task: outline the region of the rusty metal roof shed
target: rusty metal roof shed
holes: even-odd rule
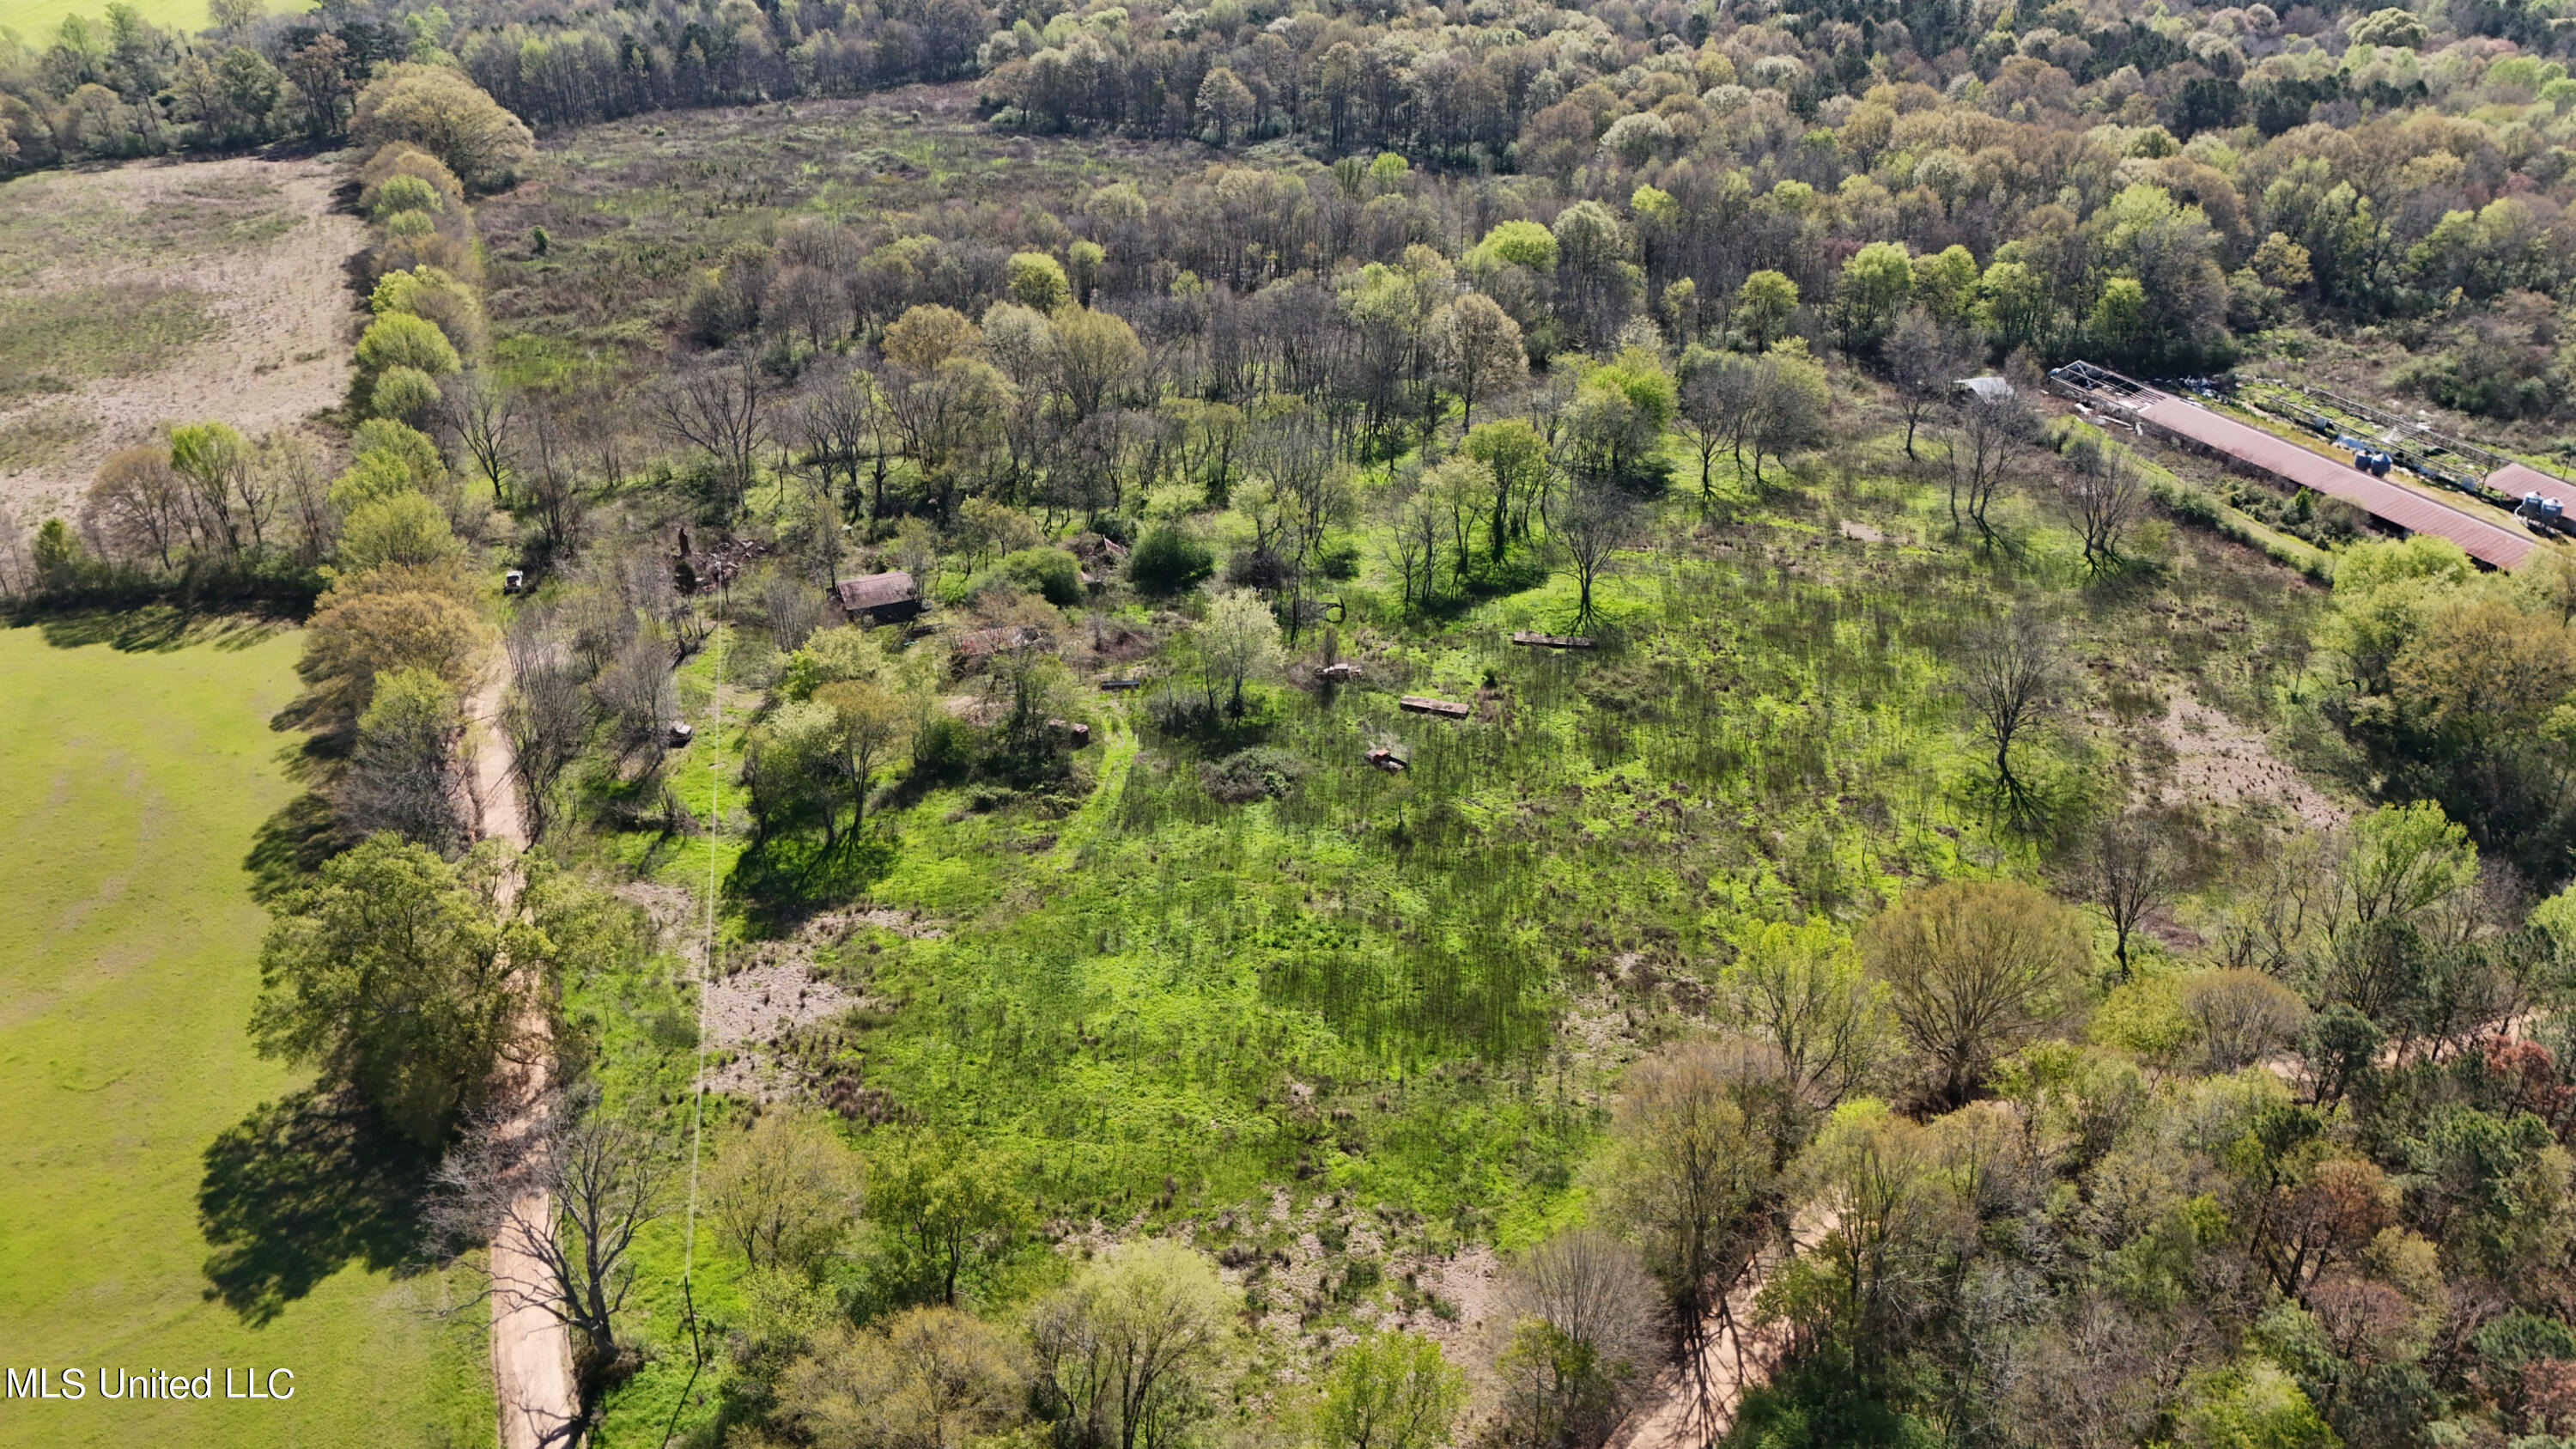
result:
[[[2485,476],[2484,485],[2517,500],[2531,492],[2576,503],[2576,483],[2520,463],[2508,463]]]
[[[2301,446],[2182,399],[2161,395],[2136,410],[2141,419],[2246,461],[2276,475],[2352,503],[2375,516],[2412,532],[2437,534],[2457,541],[2471,556],[2501,569],[2518,568],[2537,545],[2523,532],[2485,520],[2399,484],[2381,480]]]
[[[2432,533],[2452,539],[2474,558],[2501,569],[2519,568],[2539,544],[2524,531],[2478,516],[2400,484],[2379,479],[2326,456],[2195,403],[2080,361],[2050,373],[2051,379],[2115,417],[2129,418],[2283,479],[2351,503],[2378,518],[2413,533]]]
[[[904,571],[892,571],[839,581],[834,587],[843,610],[854,612],[881,609],[918,600],[916,585],[911,575]]]

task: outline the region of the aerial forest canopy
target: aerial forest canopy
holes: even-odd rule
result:
[[[243,1025],[397,1188],[400,1252],[466,1275],[521,1251],[520,1308],[567,1345],[563,1416],[594,1443],[1110,1449],[2065,1446],[2069,1449],[2569,1449],[2576,1415],[2576,534],[2369,464],[2435,427],[2498,473],[2575,460],[2572,15],[2556,0],[2450,0],[2411,9],[1939,0],[1814,3],[1004,5],[945,0],[216,5],[194,36],[123,7],[1,44],[1,284],[94,246],[70,185],[229,152],[324,168],[349,285],[327,408],[253,422],[202,396],[119,437],[58,516],[0,510],[0,596],[73,641],[113,620],[257,606],[299,624],[297,798],[249,846],[268,925]],[[2066,380],[2078,358],[2155,380],[2333,464],[2510,534],[2504,566],[2320,491],[2226,471]],[[78,308],[0,295],[0,434],[78,390]],[[216,247],[211,203],[155,245]]]
[[[997,128],[1112,133],[1330,160],[1392,154],[1439,173],[1524,178],[1477,192],[1477,222],[1598,200],[1630,227],[1647,307],[1690,330],[1724,318],[1746,277],[1775,270],[1834,318],[1841,342],[1874,349],[1896,320],[1885,289],[1846,270],[1857,251],[1887,241],[1941,262],[1927,309],[1944,322],[1976,314],[1992,344],[2171,373],[2224,367],[2240,339],[2305,309],[2351,318],[2408,318],[2470,306],[2479,326],[2456,354],[2425,358],[2417,385],[2443,404],[2504,417],[2547,414],[2564,394],[2546,319],[2515,298],[2553,293],[2565,276],[2570,80],[2554,55],[2567,26],[2546,0],[2404,9],[1877,3],[1767,11],[1719,4],[1473,5],[1399,13],[1335,5],[983,7],[970,1],[822,4],[474,6],[404,10],[340,3],[291,17],[234,5],[197,38],[165,33],[128,7],[0,44],[0,168],[383,131],[387,105],[421,115],[455,103],[432,93],[355,103],[367,78],[414,66],[413,92],[452,65],[529,125],[552,128],[661,109],[857,94],[904,82],[969,82]],[[1379,206],[1379,236],[1434,241],[1456,221],[1422,216],[1410,190],[1374,173],[1338,183]],[[1239,288],[1328,260],[1279,236],[1252,271],[1193,269]],[[472,157],[442,156],[470,186],[503,182],[518,148],[482,137]],[[1238,211],[1276,210],[1282,202],[1245,196]]]

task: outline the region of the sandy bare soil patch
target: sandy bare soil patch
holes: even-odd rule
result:
[[[360,314],[342,268],[364,240],[359,218],[330,210],[340,174],[328,160],[236,160],[144,163],[94,172],[37,174],[0,186],[0,288],[21,321],[14,386],[0,386],[0,505],[27,518],[72,513],[98,464],[117,448],[146,440],[165,422],[216,419],[251,433],[296,423],[341,400]],[[193,304],[197,324],[142,333],[191,339],[170,348],[109,345],[141,298]],[[93,297],[107,314],[71,331],[44,303]]]
[[[2169,781],[2159,793],[2165,805],[2206,802],[2237,805],[2260,815],[2271,814],[2285,826],[2294,823],[2325,830],[2345,822],[2350,812],[2311,785],[2296,770],[2273,755],[2266,740],[2224,714],[2182,694],[2173,695],[2158,731],[2175,756]]]
[[[788,938],[749,946],[723,962],[721,974],[705,983],[703,1008],[707,1046],[729,1054],[731,1059],[708,1074],[709,1091],[765,1102],[781,1100],[812,1088],[777,1052],[788,1035],[857,1008],[884,1004],[866,993],[843,988],[816,960],[816,953],[870,927],[906,936],[935,938],[944,932],[909,912],[875,908],[854,908],[813,916]]]

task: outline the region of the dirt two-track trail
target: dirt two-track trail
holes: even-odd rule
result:
[[[543,1265],[522,1236],[523,1225],[551,1222],[550,1206],[540,1195],[517,1204],[490,1249],[493,1376],[503,1449],[553,1449],[569,1443],[580,1428],[567,1330],[546,1306],[547,1280]],[[513,777],[509,743],[499,719],[510,678],[503,663],[471,701],[470,712],[482,738],[473,761],[479,835],[525,849],[528,839]],[[521,1089],[532,1104],[546,1087],[542,1053]]]
[[[1781,1348],[1778,1331],[1756,1326],[1755,1300],[1763,1286],[1786,1258],[1815,1244],[1839,1226],[1839,1214],[1828,1208],[1802,1213],[1792,1227],[1788,1242],[1765,1251],[1726,1298],[1722,1311],[1712,1314],[1705,1330],[1702,1370],[1714,1398],[1704,1411],[1688,1364],[1670,1364],[1658,1377],[1645,1402],[1612,1436],[1609,1449],[1703,1449],[1731,1428],[1745,1392],[1765,1385]]]

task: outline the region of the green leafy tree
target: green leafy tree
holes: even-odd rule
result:
[[[37,530],[33,546],[32,562],[35,574],[41,586],[50,589],[63,589],[77,584],[88,555],[71,527],[59,517],[49,517]]]
[[[1823,365],[1808,354],[1802,339],[1790,338],[1777,343],[1759,359],[1753,380],[1745,440],[1753,452],[1755,484],[1762,484],[1764,457],[1781,458],[1821,443],[1831,411],[1831,393]]]
[[[436,570],[405,567],[386,567],[341,577],[323,597],[305,633],[305,648],[296,668],[308,687],[309,720],[326,727],[346,727],[366,708],[378,675],[413,667],[427,669],[461,690],[472,683],[489,649],[492,630],[477,611],[461,599],[454,575]]]
[[[878,774],[904,749],[912,732],[913,715],[907,704],[869,680],[853,680],[825,685],[814,693],[814,701],[831,712],[830,746],[832,753],[831,770],[851,803],[853,833],[865,827],[868,796]]]
[[[1980,272],[1973,254],[1963,245],[1954,244],[1940,251],[1912,258],[1911,296],[1942,328],[1955,329],[1967,324],[1977,299]]]
[[[1317,1414],[1317,1436],[1322,1449],[1436,1449],[1451,1442],[1454,1423],[1467,1402],[1465,1374],[1446,1362],[1437,1343],[1416,1333],[1383,1332],[1360,1339],[1335,1356],[1325,1382],[1323,1403]]]
[[[2376,10],[2351,22],[2349,33],[2351,41],[2356,45],[2383,46],[2411,49],[2421,47],[2429,34],[2422,19],[2406,8],[2390,7]]]
[[[542,986],[554,943],[540,924],[500,910],[501,858],[484,852],[460,869],[429,848],[380,834],[325,863],[318,881],[286,900],[261,949],[262,996],[254,1010],[251,1032],[262,1054],[319,1071],[327,1083],[352,1090],[398,1131],[423,1144],[436,1143],[489,1093],[499,1063],[522,1049],[546,998]]]
[[[506,188],[535,157],[534,143],[529,128],[457,69],[435,64],[399,64],[377,67],[371,80],[358,94],[350,127],[352,139],[370,154],[394,142],[409,142],[434,156],[467,185],[486,191]]]
[[[412,314],[395,312],[378,316],[361,336],[355,355],[361,376],[371,381],[393,368],[410,368],[432,377],[458,372],[462,364],[454,345],[434,323]]]
[[[1541,505],[1552,471],[1546,440],[1527,419],[1511,418],[1476,425],[1464,439],[1460,451],[1486,468],[1496,493],[1485,513],[1489,531],[1489,556],[1500,558],[1508,540],[1528,535],[1531,512]]]
[[[859,1164],[854,1154],[824,1122],[808,1114],[772,1110],[726,1144],[708,1175],[705,1190],[708,1218],[753,1267],[816,1275],[849,1234],[862,1199]]]
[[[1477,248],[1498,260],[1539,273],[1552,273],[1558,264],[1559,244],[1554,234],[1537,221],[1513,220],[1500,223],[1490,229]]]
[[[1180,1245],[1160,1240],[1127,1244],[1079,1273],[1070,1284],[1037,1303],[1028,1320],[1038,1371],[1039,1396],[1067,1440],[1086,1449],[1161,1449],[1182,1444],[1216,1411],[1215,1378],[1229,1358],[1240,1296],[1227,1289],[1208,1260]]]
[[[1072,300],[1072,287],[1061,264],[1053,257],[1041,252],[1019,252],[1008,258],[1005,271],[1005,290],[1013,302],[1050,316]]]
[[[1211,711],[1215,711],[1222,691],[1226,714],[1239,717],[1245,708],[1245,690],[1250,679],[1278,667],[1284,660],[1278,624],[1268,605],[1252,590],[1236,589],[1217,596],[1210,604],[1206,618],[1191,630]]]
[[[341,567],[354,572],[393,566],[426,567],[448,562],[460,556],[464,546],[454,536],[444,513],[432,501],[416,492],[403,492],[362,504],[344,521],[338,553]]]
[[[778,1384],[778,1421],[818,1449],[960,1449],[969,1445],[1016,1441],[1006,1434],[1021,1417],[1027,1378],[1024,1350],[1005,1329],[949,1306],[910,1308],[864,1330],[838,1326],[827,1331],[809,1354],[790,1365]]]
[[[1454,301],[1442,316],[1437,339],[1442,370],[1462,405],[1462,425],[1472,432],[1474,407],[1480,398],[1489,398],[1515,388],[1527,374],[1527,360],[1521,328],[1496,302],[1480,293],[1470,292]]]
[[[1257,109],[1256,97],[1231,68],[1220,65],[1209,69],[1198,90],[1196,100],[1197,111],[1215,130],[1214,144],[1222,149],[1249,125]]]
[[[1600,484],[1636,485],[1660,476],[1660,444],[1677,411],[1676,385],[1657,357],[1645,347],[1628,347],[1610,361],[1585,370],[1573,404],[1567,410],[1563,425],[1563,450],[1572,461],[1571,470]]]
[[[1887,988],[1891,1010],[1905,1037],[1927,1063],[1933,1096],[1946,1105],[1964,1104],[1976,1092],[1997,1060],[2058,1020],[2071,1003],[2089,960],[2088,931],[2079,915],[2028,886],[2003,881],[1955,881],[1909,893],[1864,926],[1860,939],[1864,959]]]
[[[954,1305],[963,1275],[974,1266],[1003,1254],[1027,1224],[1027,1201],[1017,1185],[1014,1165],[996,1153],[963,1141],[918,1134],[892,1135],[870,1157],[870,1186],[864,1215],[887,1235],[899,1270],[909,1279],[916,1293],[931,1301]]]
[[[209,529],[226,552],[238,552],[246,543],[260,542],[262,511],[252,475],[252,449],[236,430],[220,422],[178,425],[171,430],[171,467],[187,485],[200,517],[209,521]]]
[[[1874,349],[1911,295],[1914,278],[1913,263],[1903,243],[1883,241],[1866,244],[1845,261],[1834,300],[1834,313],[1845,351]]]
[[[1884,983],[1871,980],[1848,936],[1828,921],[1812,920],[1800,923],[1767,922],[1747,928],[1735,939],[1736,955],[1720,974],[1730,1016],[1741,1029],[1778,1051],[1793,1092],[1809,1110],[1830,1111],[1853,1093],[1879,1065],[1889,1032]]]
[[[1752,272],[1738,290],[1735,305],[1735,323],[1750,350],[1759,352],[1767,349],[1780,336],[1799,303],[1799,291],[1794,281],[1776,270],[1763,269]]]
[[[1150,531],[1130,555],[1127,566],[1129,577],[1138,587],[1155,593],[1176,594],[1190,589],[1214,573],[1215,559],[1211,548],[1173,525],[1163,524]]]

